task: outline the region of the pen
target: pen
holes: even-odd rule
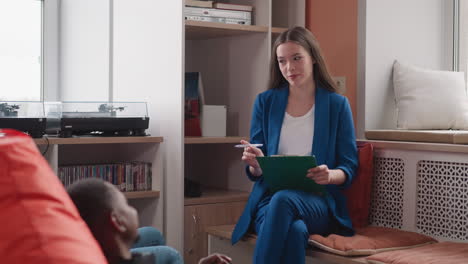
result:
[[[264,145],[262,144],[239,144],[234,146],[237,148],[241,148],[250,147],[248,146],[253,147],[261,147]]]

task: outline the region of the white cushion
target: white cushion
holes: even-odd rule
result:
[[[393,67],[393,79],[397,111],[397,128],[402,129],[464,129],[468,128],[468,103],[465,88],[464,74],[462,72],[440,71],[425,69],[401,63],[396,61]]]

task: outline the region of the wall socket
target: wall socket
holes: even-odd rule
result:
[[[336,76],[332,77],[335,82],[336,83],[338,87],[339,93],[344,94],[346,93],[346,77],[344,76]]]

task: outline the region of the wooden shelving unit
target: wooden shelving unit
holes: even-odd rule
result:
[[[202,186],[202,195],[197,198],[184,198],[184,261],[188,264],[196,264],[200,258],[207,255],[207,236],[205,229],[210,226],[218,225],[235,224],[243,211],[253,184],[245,174],[245,165],[241,159],[243,150],[232,147],[243,139],[248,141],[252,111],[256,96],[266,89],[268,82],[268,66],[271,56],[271,44],[276,37],[292,25],[304,25],[305,17],[305,1],[299,0],[233,0],[228,3],[249,5],[253,6],[252,19],[253,25],[241,25],[185,20],[184,62],[185,72],[200,72],[202,77],[204,100],[205,105],[225,105],[227,110],[226,117],[226,135],[237,135],[222,137],[184,137],[184,177]],[[208,186],[214,189],[203,189]]]
[[[155,137],[151,136],[145,137],[94,137],[91,136],[87,137],[76,137],[68,138],[50,137],[46,137],[38,139],[33,139],[37,145],[69,145],[90,144],[106,144],[129,143],[159,143],[163,142],[163,137]]]
[[[184,205],[192,205],[207,204],[220,203],[231,202],[246,201],[248,200],[249,192],[231,190],[215,189],[202,189],[202,196],[193,198],[185,198]]]
[[[160,191],[137,191],[135,192],[124,192],[125,197],[128,199],[133,199],[150,198],[159,198],[160,196]]]
[[[88,136],[82,136],[78,137],[65,138],[53,137],[45,137],[33,140],[35,142],[54,172],[58,175],[60,166],[95,164],[103,164],[126,163],[135,161],[151,163],[151,167],[152,183],[151,190],[142,191],[122,192],[125,196],[140,213],[140,223],[143,225],[149,225],[161,228],[163,225],[163,208],[157,204],[163,204],[162,185],[162,155],[159,150],[159,144],[163,142],[163,137],[144,136],[142,137],[110,137]],[[86,171],[81,171],[81,176],[86,175]],[[150,210],[147,204],[152,204]]]
[[[262,33],[267,33],[269,28],[265,26],[247,25],[241,25],[220,23],[212,22],[196,21],[186,20],[185,23],[186,35],[186,39],[207,39],[234,36],[247,34]]]
[[[232,144],[239,143],[241,139],[242,140],[248,140],[248,137],[236,137],[232,136],[230,137],[185,137],[185,144],[211,144],[234,143]]]

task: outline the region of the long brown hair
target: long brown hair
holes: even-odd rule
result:
[[[313,69],[313,74],[314,80],[322,85],[326,89],[332,92],[338,92],[337,86],[331,77],[326,64],[324,60],[317,40],[313,34],[310,31],[303,27],[296,26],[280,34],[275,41],[272,49],[270,63],[270,77],[268,85],[268,89],[278,89],[283,84],[287,83],[287,80],[283,77],[278,64],[276,51],[279,45],[288,42],[293,42],[303,47],[311,57],[314,62]]]

